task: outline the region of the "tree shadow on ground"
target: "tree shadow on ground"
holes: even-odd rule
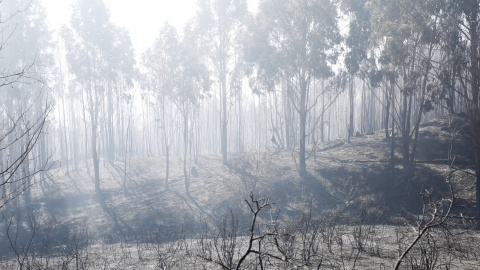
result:
[[[290,179],[286,179],[282,181],[276,181],[274,185],[262,186],[261,192],[264,194],[271,194],[272,199],[276,204],[276,206],[282,213],[285,217],[297,216],[299,212],[304,210],[312,205],[314,210],[318,215],[336,205],[336,200],[327,190],[321,181],[315,176],[309,172],[300,175],[296,174],[296,180]]]
[[[196,216],[197,218],[201,218],[201,214],[206,216],[210,219],[213,220],[214,218],[211,214],[206,211],[203,207],[199,205],[197,201],[192,197],[190,193],[186,194],[186,197],[182,196],[181,194],[176,191],[171,190],[172,193],[187,205],[191,212],[193,216]]]
[[[122,236],[126,239],[129,236],[133,235],[133,230],[123,219],[120,215],[118,215],[114,208],[109,206],[107,203],[111,194],[105,191],[100,191],[95,194],[94,198],[101,207],[104,212],[109,216],[111,220],[114,224],[114,228],[117,233]]]
[[[399,216],[406,217],[409,221],[413,222],[415,217],[422,214],[423,204],[421,193],[427,192],[431,195],[431,199],[434,201],[450,198],[450,189],[446,177],[446,166],[442,171],[437,165],[432,167],[432,164],[417,164],[412,179],[408,181],[402,181],[401,173],[401,169],[397,167],[394,172],[393,176],[388,168],[379,163],[377,166],[366,166],[362,167],[357,164],[349,166],[341,166],[325,168],[319,168],[315,171],[331,185],[329,190],[338,203],[344,206],[346,210],[357,211],[360,206],[366,203],[371,207],[377,207],[385,211],[384,215],[391,218],[384,223],[389,223],[394,222],[394,218]]]
[[[303,182],[304,191],[308,194],[315,198],[318,203],[325,209],[335,204],[335,200],[333,196],[329,193],[325,187],[319,179],[309,172],[300,173],[300,176]]]

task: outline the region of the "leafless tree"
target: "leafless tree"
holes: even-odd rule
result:
[[[11,91],[22,93],[34,89],[41,89],[32,97],[28,96],[12,101],[9,95],[3,95],[0,101],[0,189],[0,209],[26,191],[33,185],[43,180],[43,171],[48,170],[51,165],[50,158],[45,152],[38,149],[48,123],[47,119],[52,109],[52,103],[46,99],[44,93],[46,86],[40,66],[43,63],[36,63],[37,57],[30,59],[16,59],[17,55],[8,55],[13,58],[12,63],[3,65],[0,69],[0,90],[4,93]],[[9,49],[9,42],[16,38],[16,28],[14,20],[29,8],[32,2],[21,2],[10,11],[6,8],[2,15],[10,13],[5,17],[0,18],[0,36],[0,57],[6,57]],[[27,196],[26,201],[31,197]]]
[[[269,243],[273,243],[273,236],[277,235],[274,224],[271,226],[262,226],[259,220],[259,216],[261,212],[272,206],[273,203],[270,201],[270,197],[263,197],[257,200],[254,195],[250,194],[245,200],[252,218],[249,224],[247,236],[242,240],[238,216],[232,211],[225,217],[210,237],[209,233],[204,233],[199,242],[199,251],[197,256],[204,260],[215,264],[226,270],[237,269],[242,269],[246,265],[257,264],[262,270],[264,264],[263,259],[287,260],[275,254],[268,249]]]
[[[41,115],[34,119],[29,119],[27,115],[30,110],[32,110],[32,105],[25,111],[21,115],[14,118],[10,116],[4,111],[0,114],[4,121],[10,124],[0,130],[0,186],[2,190],[0,209],[23,193],[33,185],[43,180],[34,176],[49,169],[53,166],[50,157],[43,163],[35,162],[40,157],[36,155],[34,149],[39,141],[40,137],[44,135],[44,129],[46,125],[48,116],[51,110],[51,106],[46,106],[44,111]]]

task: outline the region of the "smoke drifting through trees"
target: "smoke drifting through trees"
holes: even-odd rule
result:
[[[190,194],[191,169],[200,154],[220,154],[224,165],[230,165],[230,154],[253,150],[275,148],[289,151],[303,177],[312,169],[309,159],[318,148],[318,143],[342,138],[349,143],[350,137],[384,129],[386,139],[390,139],[390,161],[392,179],[384,179],[400,186],[411,180],[416,164],[420,122],[439,116],[459,114],[469,123],[475,160],[476,188],[476,210],[480,209],[480,143],[478,1],[401,0],[341,1],[320,0],[290,1],[268,0],[260,2],[258,13],[249,15],[246,1],[224,0],[199,0],[197,15],[181,30],[165,24],[154,43],[142,56],[137,66],[128,31],[111,23],[107,6],[100,0],[79,0],[75,3],[70,23],[62,28],[56,49],[45,20],[46,16],[39,0],[1,1],[0,80],[0,121],[0,186],[2,190],[1,210],[13,204],[30,204],[29,187],[49,176],[44,172],[52,166],[52,160],[60,161],[67,174],[84,165],[92,177],[92,186],[101,195],[102,181],[99,171],[102,164],[123,161],[123,189],[128,193],[129,161],[132,157],[166,156],[166,170],[160,179],[169,190],[169,163],[182,164],[185,193]],[[401,154],[401,163],[396,164],[395,153]],[[20,222],[12,217],[7,227]],[[250,246],[249,254],[258,251]]]
[[[15,82],[21,82],[18,96],[9,98],[17,101],[4,106],[7,115],[35,94],[27,94],[25,87],[43,81],[54,91],[55,116],[47,136],[41,136],[42,149],[56,149],[54,158],[60,160],[64,166],[76,168],[79,162],[92,160],[95,189],[99,190],[101,181],[98,172],[101,160],[111,162],[121,158],[126,165],[130,156],[168,156],[182,156],[187,191],[189,168],[199,154],[221,153],[223,162],[228,164],[228,153],[268,148],[290,149],[300,172],[308,171],[307,160],[319,141],[349,138],[355,135],[385,128],[386,137],[401,136],[400,146],[391,145],[392,158],[397,151],[402,154],[403,181],[409,179],[414,168],[419,125],[423,120],[448,113],[465,112],[472,126],[474,151],[478,161],[478,72],[477,11],[471,6],[450,1],[346,1],[334,2],[323,0],[292,3],[261,1],[257,14],[249,14],[244,1],[200,1],[196,15],[182,31],[167,25],[160,31],[158,41],[142,57],[142,64],[137,67],[128,32],[110,22],[108,10],[102,1],[81,0],[75,3],[70,24],[62,28],[59,48],[56,52],[58,66],[53,61],[53,48],[40,2],[1,3],[12,17],[2,22],[5,26],[2,53],[6,60],[1,83],[5,92]],[[167,187],[169,177],[167,168],[164,181]],[[42,111],[40,104],[36,110],[40,115]]]

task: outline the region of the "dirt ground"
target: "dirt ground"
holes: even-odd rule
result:
[[[64,168],[51,172],[52,178],[33,188],[35,211],[48,215],[69,226],[74,226],[83,220],[98,230],[129,234],[143,229],[147,226],[166,227],[183,222],[194,226],[202,219],[206,219],[214,225],[228,209],[239,207],[251,191],[258,196],[270,196],[285,216],[293,216],[307,204],[313,203],[318,212],[340,205],[353,211],[360,205],[365,204],[382,212],[386,223],[391,223],[400,217],[411,218],[422,210],[422,201],[418,193],[427,189],[437,196],[448,196],[448,187],[445,181],[449,170],[448,155],[452,134],[456,132],[452,157],[456,156],[455,171],[452,178],[457,200],[465,207],[472,208],[474,201],[474,170],[467,129],[456,122],[449,128],[447,119],[438,119],[424,125],[421,130],[415,173],[412,181],[401,183],[401,154],[397,143],[395,176],[389,171],[390,157],[389,142],[381,132],[352,138],[350,145],[343,141],[329,142],[316,146],[312,156],[307,161],[307,174],[300,178],[296,168],[295,153],[285,150],[270,149],[262,151],[230,155],[230,166],[222,165],[220,155],[199,156],[197,164],[187,158],[189,171],[194,166],[197,172],[196,176],[189,174],[190,192],[186,193],[182,159],[178,157],[171,158],[169,182],[169,191],[165,187],[165,157],[134,157],[128,159],[126,178],[123,172],[123,160],[113,163],[101,162],[100,173],[102,193],[97,195],[93,189],[93,177],[87,171],[85,164],[76,170],[66,173]]]

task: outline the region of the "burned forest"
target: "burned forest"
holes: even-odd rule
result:
[[[480,252],[480,0],[181,0],[177,1],[51,0],[0,0],[0,269],[366,269],[478,269]]]

